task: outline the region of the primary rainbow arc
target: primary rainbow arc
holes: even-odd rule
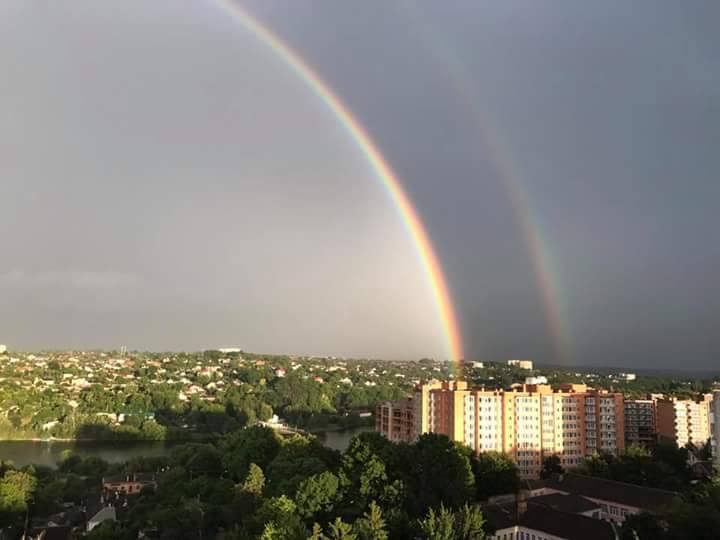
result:
[[[399,180],[365,129],[325,82],[306,64],[304,60],[276,35],[238,5],[230,0],[218,0],[219,5],[238,22],[272,50],[325,104],[365,156],[373,170],[393,201],[413,242],[431,288],[445,340],[446,353],[450,361],[459,364],[463,357],[461,335],[448,286],[441,266],[421,219],[402,186]]]

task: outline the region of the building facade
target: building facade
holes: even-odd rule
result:
[[[627,445],[637,445],[648,447],[657,440],[656,409],[656,401],[653,399],[626,399],[624,404],[625,416],[625,440]]]
[[[711,437],[710,422],[711,407],[713,402],[713,394],[706,394],[697,400],[660,399],[656,402],[658,438],[675,442],[679,447],[683,447],[689,443],[699,446],[706,444]]]
[[[423,433],[441,433],[456,441],[463,443],[478,453],[490,451],[502,452],[512,457],[517,464],[522,478],[536,478],[540,473],[544,458],[554,455],[559,456],[563,467],[575,467],[586,457],[598,452],[620,453],[625,445],[623,395],[592,390],[583,385],[565,385],[555,389],[547,385],[523,385],[512,390],[471,389],[462,381],[434,382],[419,386],[407,402],[384,403],[377,406],[377,430],[390,440],[397,442],[412,442]],[[411,410],[413,415],[401,412]]]
[[[710,421],[711,419],[711,441],[714,461],[717,468],[720,468],[720,390],[715,390],[713,393],[712,407]]]
[[[411,398],[396,402],[383,402],[379,404],[376,410],[376,431],[383,434],[387,438],[393,442],[409,442],[415,440],[416,436],[416,425],[414,420],[415,414],[415,403]]]

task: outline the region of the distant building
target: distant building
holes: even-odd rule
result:
[[[620,373],[620,378],[624,379],[626,381],[632,381],[636,380],[636,374],[632,373]]]
[[[472,368],[476,369],[480,369],[484,368],[484,362],[474,361],[470,364]]]
[[[154,474],[144,473],[132,473],[134,474],[123,475],[112,477],[104,477],[102,480],[103,492],[110,494],[115,494],[115,493],[127,495],[138,494],[145,488],[157,489],[157,482]]]
[[[517,367],[521,369],[532,370],[533,368],[533,362],[530,360],[517,360],[513,359],[507,361],[507,365],[510,366]]]
[[[7,353],[7,346],[2,344],[0,344],[0,354],[4,354]]]
[[[713,394],[704,394],[699,400],[662,399],[657,401],[657,430],[659,438],[675,442],[680,448],[690,443],[698,446],[706,444],[711,437],[710,424],[711,407]]]
[[[218,351],[219,352],[223,354],[236,353],[240,353],[242,349],[238,348],[219,348]]]
[[[646,447],[653,443],[657,440],[656,409],[656,401],[652,399],[625,399],[624,405],[625,415],[625,440],[627,445],[640,445]]]
[[[548,384],[548,379],[544,376],[537,376],[535,377],[526,377],[525,380],[525,384],[528,385],[541,385]]]

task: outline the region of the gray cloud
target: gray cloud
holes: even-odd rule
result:
[[[212,3],[75,1],[71,6],[15,1],[0,3],[0,239],[3,273],[22,271],[39,286],[0,285],[0,340],[23,347],[127,345],[152,348],[190,348],[238,344],[248,349],[409,357],[442,353],[443,341],[427,284],[400,220],[362,157],[319,100],[267,49]],[[555,362],[555,346],[524,238],[507,197],[497,151],[477,134],[493,136],[529,198],[533,221],[546,241],[571,330],[572,362],[583,364],[711,367],[718,349],[720,243],[716,242],[720,127],[720,42],[714,25],[720,15],[717,2],[604,2],[595,6],[574,2],[506,1],[405,4],[322,2],[294,0],[245,4],[312,64],[363,122],[401,178],[429,230],[450,281],[469,356],[488,359],[531,357],[542,362]],[[111,275],[140,277],[113,286]]]

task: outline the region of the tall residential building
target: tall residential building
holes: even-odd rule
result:
[[[712,400],[712,394],[706,394],[697,400],[662,399],[657,401],[657,429],[659,438],[675,442],[680,448],[691,442],[697,446],[704,445],[711,437],[710,425],[710,415]]]
[[[453,440],[462,442],[478,453],[489,451],[505,452],[515,460],[523,478],[536,478],[541,471],[543,459],[552,455],[559,455],[562,466],[571,467],[580,463],[583,458],[597,452],[618,453],[624,449],[624,405],[622,395],[591,390],[584,385],[565,385],[555,390],[547,385],[523,385],[512,390],[469,389],[464,381],[434,383],[419,386],[410,400],[414,406],[397,403],[383,403],[378,408],[378,431],[391,440],[413,442],[420,434],[431,432],[444,434]],[[409,418],[398,411],[413,409],[412,426],[397,427],[397,418]]]
[[[656,401],[653,399],[625,399],[624,407],[625,413],[625,440],[627,445],[638,445],[647,447],[657,440],[656,412]]]

